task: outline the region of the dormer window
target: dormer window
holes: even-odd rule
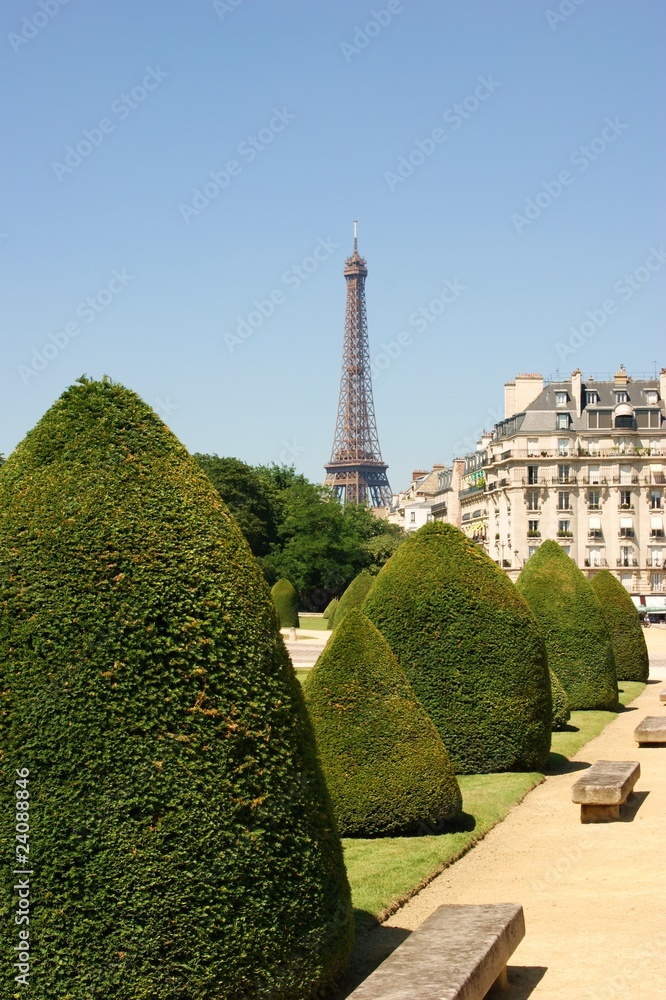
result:
[[[627,391],[623,390],[619,390],[615,392],[616,404],[629,402],[629,395]]]
[[[658,401],[658,392],[655,390],[646,390],[646,401],[648,405],[657,405]]]
[[[587,390],[586,393],[586,405],[595,405],[599,403],[599,393],[595,390]]]
[[[555,391],[555,401],[557,406],[563,406],[567,405],[568,399],[568,395],[567,391]]]
[[[568,430],[570,425],[570,419],[568,413],[557,413],[556,416],[556,429],[561,430]]]

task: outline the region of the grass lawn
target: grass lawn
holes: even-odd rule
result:
[[[535,772],[459,776],[463,797],[464,816],[460,831],[430,836],[365,839],[345,839],[343,843],[358,932],[388,915],[449,864],[468,850],[534,787],[544,779],[542,774]],[[601,732],[616,715],[612,712],[573,712],[568,730],[553,734],[552,749],[546,773],[555,771],[582,746]],[[640,694],[645,685],[635,682],[621,682],[621,705],[626,705]]]
[[[299,614],[299,620],[300,628],[315,630],[327,631],[327,620],[321,617],[312,617],[307,615]]]
[[[302,685],[311,668],[306,669],[304,668],[295,668],[295,673],[297,678]]]

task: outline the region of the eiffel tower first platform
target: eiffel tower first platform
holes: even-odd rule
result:
[[[345,262],[344,274],[347,286],[342,370],[336,427],[330,461],[326,466],[324,485],[329,486],[344,503],[367,504],[373,507],[386,507],[390,503],[391,491],[386,473],[388,466],[382,459],[376,424],[372,390],[365,296],[366,261],[358,254],[356,221],[354,224],[354,240],[353,253]]]

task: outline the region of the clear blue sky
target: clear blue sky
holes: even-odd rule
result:
[[[241,0],[40,0],[4,0],[0,14],[3,158],[0,239],[4,357],[1,392],[0,449],[7,455],[48,407],[81,374],[112,376],[154,404],[189,450],[237,456],[251,463],[288,461],[317,481],[330,454],[336,413],[344,313],[343,261],[351,250],[353,218],[359,218],[359,248],[368,261],[367,297],[371,352],[384,368],[374,386],[379,435],[393,489],[407,486],[411,471],[472,447],[476,433],[502,415],[503,383],[521,371],[610,372],[621,362],[636,373],[666,366],[663,331],[666,269],[664,207],[664,0],[509,0],[415,0],[364,2]],[[256,310],[255,299],[269,316],[255,315],[251,337],[239,337],[238,324]],[[389,364],[378,355],[404,331],[402,348]],[[568,340],[591,311],[595,318],[576,348]]]

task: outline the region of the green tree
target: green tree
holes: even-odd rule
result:
[[[546,540],[526,563],[517,582],[517,588],[528,603],[542,631],[548,652],[549,665],[567,694],[572,710],[589,709],[614,709],[617,705],[617,678],[611,638],[598,601],[588,581],[575,563],[554,540]]]
[[[433,832],[455,818],[462,809],[461,795],[448,754],[436,730],[416,696],[384,637],[357,608],[352,608],[334,634],[304,684],[306,702],[314,729],[320,757],[341,835],[366,837],[404,833]]]
[[[364,570],[353,580],[345,590],[340,599],[334,618],[333,627],[337,629],[345,617],[352,608],[360,607],[363,603],[373,584],[375,579],[367,570]]]
[[[30,860],[39,859],[29,929],[35,968],[29,991],[34,1000],[105,998],[167,1000],[300,1000],[318,995],[344,967],[350,949],[351,909],[341,850],[302,695],[280,637],[269,593],[238,527],[204,474],[158,417],[135,394],[107,380],[81,382],[65,392],[0,469],[0,842],[5,858],[15,854],[16,768],[30,770]],[[6,864],[0,884],[0,904],[6,915],[16,908],[15,878]],[[0,948],[9,956],[16,943],[16,927],[8,918],[0,923]]]
[[[260,557],[267,555],[277,536],[277,519],[275,507],[275,491],[268,488],[265,480],[251,467],[238,459],[198,453],[193,456],[206,474],[235,518],[254,555]]]
[[[551,669],[549,672],[550,676],[552,696],[552,726],[553,730],[564,729],[571,715],[569,700],[564,689]]]
[[[277,612],[280,628],[299,628],[298,603],[298,594],[288,579],[281,579],[276,582],[271,590],[271,596]]]
[[[544,641],[527,606],[509,579],[483,550],[452,525],[431,522],[409,537],[379,574],[361,609],[384,635],[438,731],[458,773],[541,769],[548,757],[551,737],[552,703]]]
[[[590,582],[600,604],[603,617],[610,634],[614,652],[618,680],[647,682],[649,674],[649,657],[643,630],[637,610],[627,591],[617,578],[609,570],[602,570],[593,576]]]

